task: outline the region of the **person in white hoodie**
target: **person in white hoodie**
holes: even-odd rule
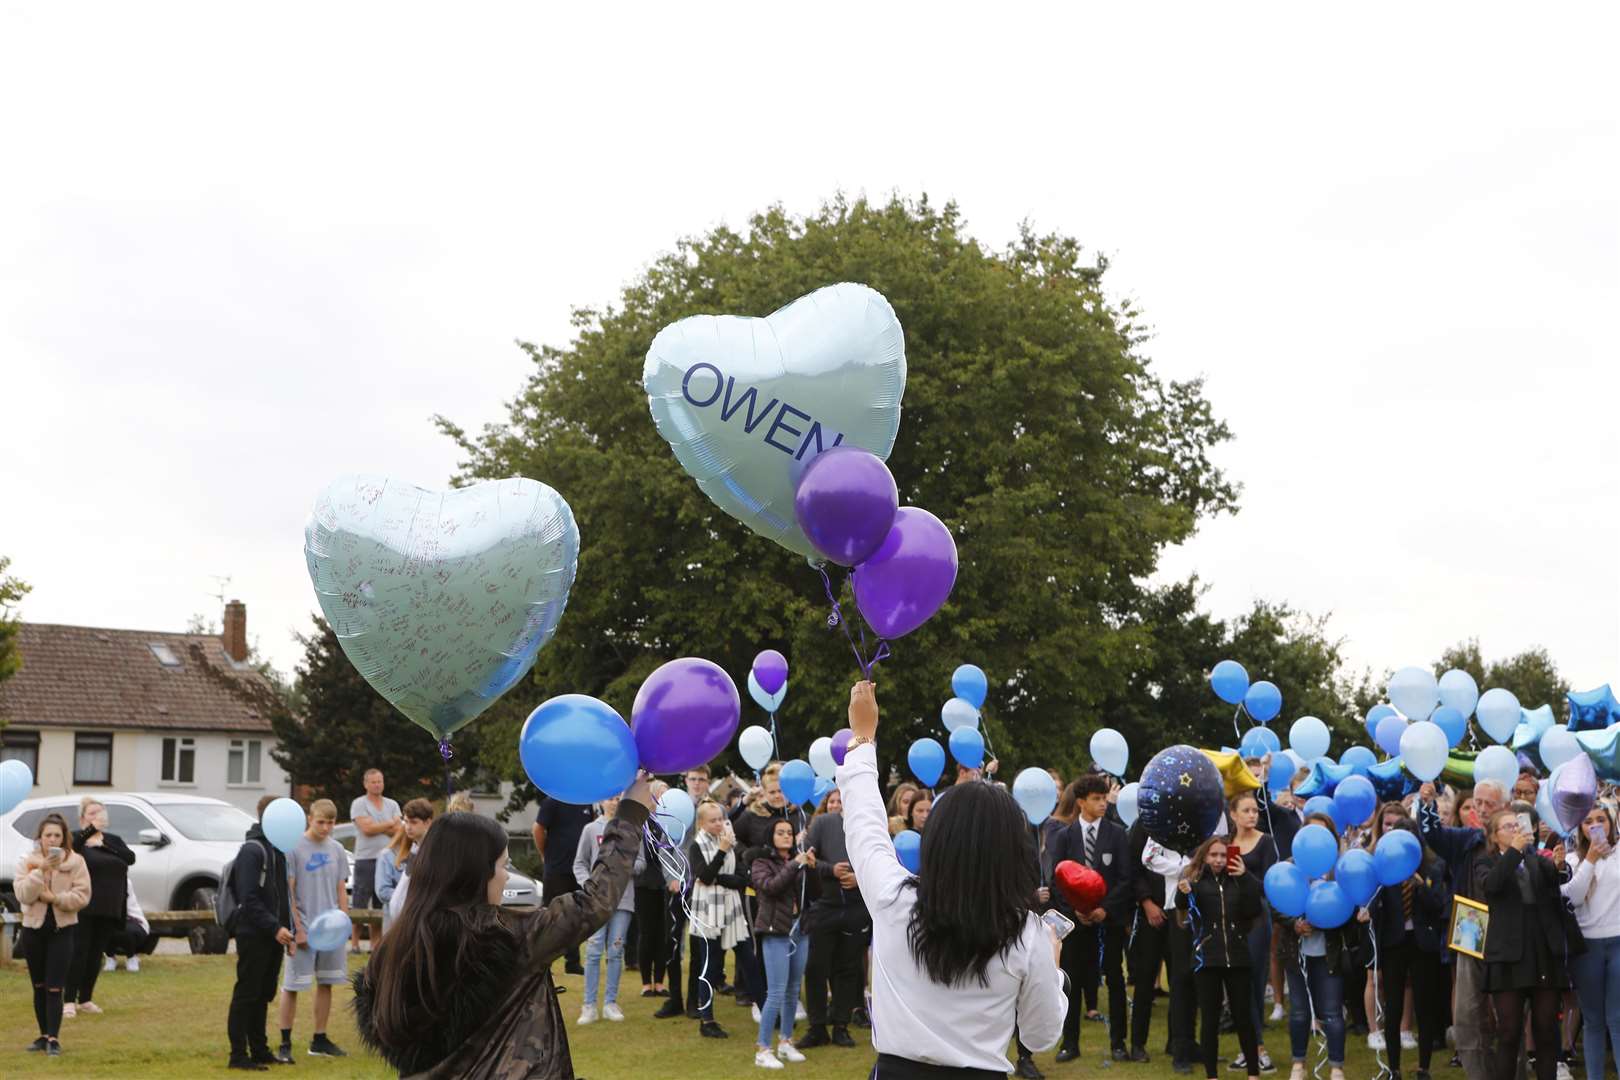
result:
[[[1569,959],[1569,968],[1584,1020],[1583,1036],[1586,1076],[1600,1080],[1605,1074],[1605,1035],[1612,1046],[1620,1048],[1620,994],[1613,988],[1620,983],[1620,858],[1615,857],[1615,823],[1609,811],[1600,804],[1591,809],[1579,827],[1575,849],[1566,855],[1574,874],[1560,889],[1571,905],[1586,945],[1585,952]]]

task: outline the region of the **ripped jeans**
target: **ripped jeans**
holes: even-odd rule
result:
[[[615,910],[606,924],[588,939],[584,964],[585,970],[584,1006],[598,1005],[598,987],[601,980],[600,963],[605,948],[607,954],[606,967],[606,984],[603,990],[603,1004],[615,1004],[622,972],[626,936],[633,912],[626,910]]]

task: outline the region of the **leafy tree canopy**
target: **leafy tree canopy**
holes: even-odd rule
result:
[[[31,587],[19,579],[6,573],[10,563],[9,557],[0,556],[0,683],[10,677],[21,667],[22,659],[17,650],[17,639],[20,617],[15,610]]]

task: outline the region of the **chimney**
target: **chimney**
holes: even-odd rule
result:
[[[246,612],[244,603],[233,599],[225,605],[222,637],[224,650],[232,659],[240,663],[247,661],[248,651],[246,632]]]

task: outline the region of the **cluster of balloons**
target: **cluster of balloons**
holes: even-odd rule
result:
[[[1246,669],[1234,660],[1223,660],[1216,664],[1209,676],[1212,688],[1218,697],[1229,704],[1240,705],[1249,716],[1261,724],[1267,724],[1280,713],[1282,705],[1281,691],[1272,683],[1264,680],[1251,683]]]
[[[1381,886],[1397,886],[1411,877],[1421,865],[1422,849],[1418,837],[1401,829],[1384,833],[1372,852],[1355,847],[1340,854],[1338,842],[1332,831],[1317,822],[1302,827],[1294,838],[1292,861],[1276,864],[1267,871],[1263,884],[1268,900],[1277,911],[1290,918],[1302,917],[1317,929],[1331,929],[1345,924],[1357,908],[1368,904]]]
[[[519,738],[520,761],[533,784],[548,795],[565,802],[588,805],[624,791],[634,779],[638,766],[654,773],[677,773],[708,762],[728,745],[740,719],[741,701],[732,678],[719,666],[702,658],[679,658],[658,667],[638,689],[629,725],[611,706],[587,695],[567,694],[546,700],[527,717]]]
[[[14,759],[0,762],[0,814],[8,813],[26,798],[33,787],[34,779],[30,768],[26,763]]]
[[[825,560],[853,568],[852,583],[857,606],[869,625],[885,639],[899,638],[921,626],[944,604],[953,589],[958,567],[956,547],[949,529],[934,515],[918,507],[899,507],[896,483],[882,459],[867,450],[845,445],[822,451],[805,468],[794,493],[794,517],[812,547]]]
[[[763,710],[774,715],[785,699],[787,688],[788,665],[785,656],[777,650],[768,649],[759,653],[754,660],[747,681],[750,696]]]
[[[983,764],[985,749],[983,736],[979,730],[980,712],[987,697],[988,685],[986,674],[976,665],[962,664],[952,673],[952,696],[941,709],[941,719],[948,736],[947,743],[952,757],[965,768],[979,768]],[[923,761],[925,767],[932,759],[925,747]],[[924,781],[925,786],[933,787],[933,781]]]

